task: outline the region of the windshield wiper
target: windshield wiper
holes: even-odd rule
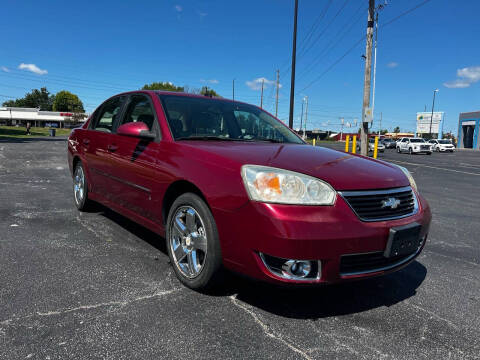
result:
[[[195,136],[179,137],[174,139],[177,140],[213,140],[218,141],[216,140],[223,141],[236,141],[236,139],[229,138],[225,137],[213,136],[207,135],[203,135],[205,136]]]
[[[250,140],[253,141],[264,141],[274,143],[283,143],[284,141],[272,138],[262,137],[256,137]]]

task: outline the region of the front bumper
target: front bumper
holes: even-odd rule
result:
[[[241,208],[234,211],[226,211],[213,208],[212,210],[219,232],[224,263],[227,268],[254,278],[276,283],[318,283],[334,283],[348,280],[381,275],[397,270],[413,261],[423,248],[425,241],[417,252],[407,259],[381,266],[372,271],[364,271],[360,273],[350,273],[341,271],[341,260],[344,256],[384,252],[387,244],[390,228],[406,225],[415,222],[421,225],[421,237],[426,240],[431,219],[431,214],[428,204],[422,197],[417,195],[419,204],[418,212],[411,216],[396,220],[369,222],[360,221],[342,197],[338,194],[335,206],[304,206],[273,204],[250,202]],[[285,259],[311,260],[320,264],[319,278],[296,280],[283,278],[270,271],[262,259],[261,254]]]

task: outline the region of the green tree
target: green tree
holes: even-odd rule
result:
[[[206,86],[203,86],[201,90],[200,89],[200,94],[205,96],[212,97],[220,97],[220,95],[219,94],[214,91],[216,90],[211,89]]]
[[[3,106],[17,107],[21,107],[38,108],[44,111],[51,111],[52,109],[53,103],[55,96],[51,94],[46,88],[45,86],[40,89],[34,89],[29,93],[25,94],[23,98],[12,100],[4,101]]]
[[[400,128],[398,126],[394,128],[393,132],[395,133],[399,133],[400,132]]]
[[[142,88],[142,90],[162,90],[167,91],[182,92],[186,89],[183,87],[177,86],[170,82],[154,82],[150,84],[145,84]]]
[[[56,94],[53,103],[53,111],[68,112],[84,112],[84,108],[82,102],[77,95],[71,93],[65,90],[62,90]]]

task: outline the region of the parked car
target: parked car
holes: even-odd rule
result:
[[[414,154],[425,153],[431,156],[432,152],[432,145],[428,143],[422,138],[410,138],[404,137],[397,143],[396,148],[398,153],[404,152],[408,152],[410,154]]]
[[[373,152],[374,150],[375,139],[374,138],[370,138],[368,142],[368,150],[369,152]],[[385,147],[379,140],[377,147],[377,149],[378,151],[383,153],[385,151]],[[357,150],[358,152],[361,148],[361,141],[357,141]]]
[[[383,138],[381,141],[383,145],[384,145],[386,149],[392,148],[395,149],[396,147],[396,141],[394,139],[388,138]]]
[[[424,247],[431,222],[431,213],[428,203],[419,193],[414,180],[407,169],[389,163],[307,144],[280,121],[258,107],[244,103],[189,94],[151,91],[134,91],[113,96],[97,108],[82,127],[73,130],[68,140],[68,161],[73,179],[73,196],[76,207],[83,212],[97,201],[166,239],[166,246],[175,274],[183,284],[194,289],[204,289],[218,283],[225,268],[257,279],[284,284],[326,284],[381,275],[400,269],[415,259]]]
[[[432,143],[433,151],[442,152],[450,151],[448,152],[454,152],[455,148],[455,147],[451,142],[450,140],[444,139],[431,139],[429,142],[431,145]]]

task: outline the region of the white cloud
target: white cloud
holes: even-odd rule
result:
[[[218,84],[219,82],[219,81],[215,79],[202,79],[199,81],[203,83]]]
[[[4,72],[10,72],[10,69],[4,66],[1,66],[0,69]]]
[[[464,78],[473,83],[474,82],[478,82],[480,79],[480,66],[471,66],[473,67],[468,67],[460,69],[457,70],[457,76],[463,78]]]
[[[183,7],[182,6],[177,4],[176,6],[175,4],[175,9],[177,12],[181,12],[183,11]]]
[[[443,85],[448,88],[465,88],[469,87],[471,83],[465,80],[461,79],[457,79],[457,80],[446,82]]]
[[[250,89],[255,90],[260,90],[262,86],[262,81],[264,84],[264,89],[268,88],[270,85],[274,85],[275,83],[275,81],[273,80],[269,80],[263,77],[261,77],[250,81],[246,81],[246,84]],[[279,85],[280,89],[282,86],[280,83]]]
[[[394,68],[398,67],[399,64],[396,62],[391,62],[387,64],[387,67],[390,68]]]
[[[480,81],[480,66],[473,66],[469,67],[462,68],[457,70],[457,79],[452,81],[445,82],[443,85],[448,88],[467,88],[472,84]]]
[[[48,73],[48,71],[43,69],[41,69],[34,64],[29,64],[21,63],[18,67],[18,69],[29,71],[35,73],[39,75],[44,75]]]

